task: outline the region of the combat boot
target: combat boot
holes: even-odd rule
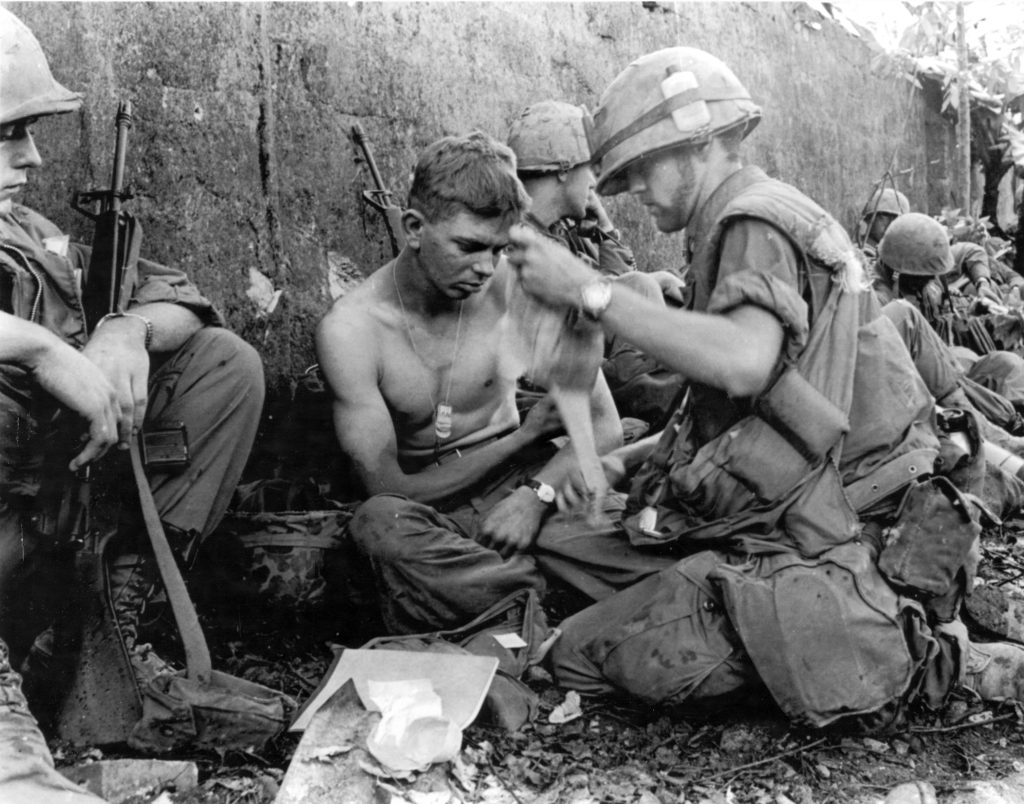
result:
[[[115,621],[123,643],[131,659],[132,666],[140,689],[146,686],[158,675],[175,674],[176,670],[156,654],[151,644],[140,641],[140,630],[145,622],[148,609],[160,590],[153,559],[138,553],[121,553],[112,558],[107,566],[107,587]]]
[[[1024,644],[1024,597],[1012,589],[989,584],[975,586],[973,590],[963,601],[963,613],[970,625],[980,630],[989,638],[1006,639]]]
[[[996,701],[1005,700],[1014,700],[1024,702],[1024,647],[1015,644],[1003,642],[993,643],[968,643],[965,658],[965,672],[963,684],[984,700]]]
[[[81,789],[55,770],[52,756],[22,693],[20,676],[11,669],[6,645],[0,640],[0,800],[6,804],[100,804],[103,800]]]

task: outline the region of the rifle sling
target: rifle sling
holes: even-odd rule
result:
[[[137,438],[133,437],[130,446],[131,462],[145,524],[152,546],[157,565],[166,590],[185,650],[189,678],[204,683],[210,682],[212,668],[211,656],[195,609],[163,529],[142,464]]]

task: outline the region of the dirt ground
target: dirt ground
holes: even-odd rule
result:
[[[935,786],[940,802],[975,779],[998,779],[1024,770],[1024,710],[1013,704],[986,705],[957,693],[942,712],[915,712],[907,725],[891,733],[869,737],[836,731],[793,729],[768,698],[756,697],[735,708],[683,713],[607,699],[582,700],[582,715],[565,723],[550,724],[549,715],[565,698],[541,670],[526,680],[541,697],[540,715],[516,734],[475,726],[466,731],[460,758],[413,781],[385,780],[380,783],[378,800],[440,804],[447,801],[484,802],[488,804],[567,803],[747,802],[768,804],[881,801],[899,783],[925,779]],[[321,614],[301,618],[241,603],[202,609],[217,668],[284,690],[301,702],[312,692],[333,657],[332,648],[350,641]],[[285,734],[261,752],[189,755],[199,765],[201,786],[188,793],[166,791],[159,804],[260,804],[273,801],[298,737]],[[1018,592],[1024,574],[1024,521],[1016,527],[985,533],[982,583]],[[58,766],[86,758],[130,756],[130,752],[80,750],[54,745]],[[150,791],[132,802],[152,802],[161,791]]]

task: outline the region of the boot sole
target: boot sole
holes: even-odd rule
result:
[[[999,586],[982,585],[976,587],[963,601],[964,618],[968,625],[1003,640],[1024,644],[1024,598]]]

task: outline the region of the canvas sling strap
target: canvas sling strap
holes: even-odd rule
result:
[[[132,748],[159,753],[189,748],[243,749],[254,746],[258,749],[285,729],[296,703],[286,695],[265,686],[213,670],[210,652],[195,609],[165,534],[145,475],[137,441],[134,437],[130,446],[130,457],[145,524],[157,564],[185,650],[187,675],[166,673],[156,676],[141,688],[143,703],[142,716],[133,728],[128,743]]]
[[[202,683],[209,683],[212,669],[211,655],[197,615],[163,529],[143,466],[137,440],[133,438],[130,449],[130,455],[134,478],[138,489],[142,513],[160,575],[162,579],[185,650],[188,677]]]

